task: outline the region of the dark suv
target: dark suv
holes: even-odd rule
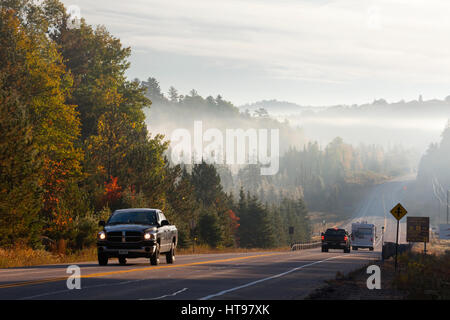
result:
[[[114,211],[106,223],[105,221],[99,221],[99,226],[103,226],[103,230],[98,233],[97,241],[98,255],[98,261],[99,265],[106,265],[109,258],[118,258],[120,264],[126,264],[126,259],[144,257],[149,258],[152,265],[159,265],[159,257],[161,253],[165,253],[167,263],[173,263],[175,260],[175,249],[177,245],[178,235],[176,227],[170,224],[162,212],[157,209],[123,209]]]

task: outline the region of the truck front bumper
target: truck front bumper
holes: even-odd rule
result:
[[[133,244],[129,243],[118,243],[116,242],[98,241],[97,244],[98,253],[105,255],[109,257],[124,257],[133,258],[144,257],[149,258],[156,250],[156,246],[155,242],[151,241],[147,241]]]

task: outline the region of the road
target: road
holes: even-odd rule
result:
[[[156,300],[163,299],[204,300],[219,299],[266,300],[281,300],[302,299],[317,288],[323,286],[324,280],[333,279],[337,272],[345,274],[367,264],[380,257],[381,243],[382,239],[379,235],[374,252],[360,250],[345,254],[340,249],[322,253],[319,248],[298,251],[188,255],[178,256],[175,265],[168,265],[164,261],[158,266],[150,266],[148,260],[144,259],[129,260],[129,265],[120,266],[114,258],[108,266],[98,266],[96,261],[77,264],[81,271],[81,289],[69,290],[66,285],[68,264],[54,265],[7,269],[0,270],[0,299],[113,299]],[[382,225],[386,226],[385,241],[395,241],[395,221],[388,212],[396,203],[401,202],[409,179],[384,183],[375,187],[370,195],[363,200],[353,219],[346,225],[347,229],[351,222],[365,220],[377,224],[379,231]],[[402,223],[400,241],[405,243],[405,229]]]
[[[204,300],[217,299],[269,299],[273,300],[302,299],[315,289],[323,285],[323,281],[335,277],[337,272],[346,273],[379,257],[379,252],[360,251],[346,254],[339,250],[322,253],[318,247],[310,250],[275,252],[189,255],[178,256],[175,265],[169,265],[163,262],[158,266],[150,266],[146,259],[130,260],[130,265],[122,266],[112,260],[110,265],[100,267],[96,262],[78,264],[81,269],[81,289],[68,290],[66,284],[66,269],[68,265],[43,266],[0,270],[0,299],[173,299],[200,299]]]
[[[405,198],[410,183],[415,179],[415,175],[409,175],[404,177],[398,178],[391,181],[380,184],[374,187],[366,198],[361,200],[357,210],[354,213],[354,218],[346,224],[343,227],[351,231],[351,222],[365,221],[376,225],[378,234],[381,239],[381,232],[383,225],[385,230],[384,235],[384,242],[396,242],[396,234],[397,220],[390,214],[390,210],[398,203],[400,203],[408,209],[407,203],[405,203]],[[406,243],[406,216],[400,221],[399,228],[399,243]]]

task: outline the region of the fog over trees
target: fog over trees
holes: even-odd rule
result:
[[[219,95],[215,98],[211,96],[204,98],[194,90],[183,96],[172,86],[167,94],[163,93],[156,79],[151,77],[146,81],[142,81],[143,86],[147,86],[147,97],[153,101],[151,109],[147,110],[147,122],[148,126],[166,134],[166,138],[170,138],[171,132],[177,128],[186,128],[192,132],[193,122],[202,120],[204,128],[217,128],[223,131],[235,128],[280,128],[280,165],[278,173],[272,176],[261,176],[258,165],[239,166],[238,169],[223,165],[216,165],[224,190],[237,195],[241,187],[264,202],[271,204],[279,204],[286,198],[295,200],[301,198],[305,200],[309,209],[315,211],[333,211],[345,216],[353,213],[358,199],[366,192],[369,187],[393,177],[397,177],[413,172],[416,166],[414,162],[417,152],[413,149],[404,147],[400,144],[384,148],[381,136],[378,144],[366,144],[362,142],[353,145],[338,136],[322,146],[313,137],[306,135],[302,127],[290,123],[289,119],[277,120],[262,105],[252,111],[239,109]]]

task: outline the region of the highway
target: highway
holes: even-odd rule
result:
[[[39,266],[26,268],[4,269],[0,270],[0,299],[135,299],[140,300],[175,299],[200,299],[204,300],[217,299],[264,299],[279,300],[302,299],[314,289],[324,285],[323,280],[334,278],[337,272],[346,273],[379,257],[379,252],[360,251],[345,254],[340,250],[331,250],[327,253],[320,252],[320,247],[308,250],[275,252],[189,255],[178,256],[175,265],[167,265],[164,260],[159,266],[150,266],[146,259],[129,260],[129,265],[122,266],[112,259],[111,264],[100,267],[96,262],[80,263],[81,273],[81,289],[69,290],[66,285],[66,269],[68,265]]]
[[[122,299],[145,300],[175,299],[190,300],[234,299],[245,300],[282,300],[303,299],[315,289],[324,285],[324,281],[335,278],[337,272],[345,274],[379,258],[381,249],[381,232],[374,251],[360,250],[345,254],[342,250],[332,250],[322,253],[319,248],[296,251],[285,251],[189,255],[177,256],[175,265],[166,264],[162,256],[160,266],[150,266],[148,259],[130,259],[125,266],[119,265],[116,259],[112,259],[107,266],[99,266],[96,261],[77,263],[81,271],[81,289],[68,290],[66,283],[67,277],[67,264],[5,269],[0,269],[0,299]],[[365,220],[376,224],[380,233],[382,225],[386,226],[385,241],[395,241],[395,220],[390,217],[389,211],[396,203],[400,202],[409,180],[402,180],[384,183],[374,187],[373,192],[363,200],[353,219],[346,224],[347,229],[351,222]],[[405,229],[402,223],[400,241],[405,243]]]
[[[366,221],[375,224],[377,228],[377,232],[381,240],[381,234],[383,225],[385,229],[384,236],[384,242],[396,242],[396,236],[397,220],[391,215],[390,211],[397,203],[401,203],[408,211],[408,207],[404,200],[410,183],[415,179],[415,175],[409,175],[404,177],[398,178],[375,186],[366,198],[362,199],[357,209],[354,213],[354,218],[342,226],[351,231],[351,223],[359,221]],[[403,217],[400,222],[399,227],[399,244],[406,243],[406,217]]]

